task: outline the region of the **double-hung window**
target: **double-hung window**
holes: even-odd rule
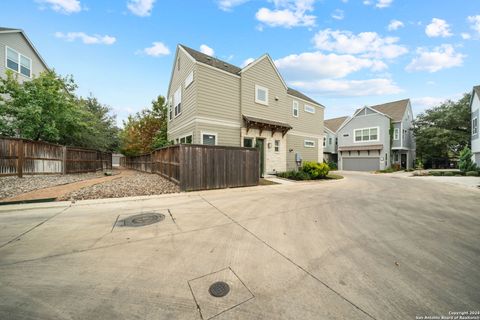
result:
[[[299,105],[298,101],[293,101],[292,110],[292,114],[294,117],[298,117],[299,115]]]
[[[29,58],[21,54],[12,48],[6,47],[6,65],[8,69],[10,69],[27,77],[31,77],[32,73],[32,60]]]
[[[280,140],[275,140],[274,143],[274,150],[275,152],[279,152],[280,148]]]
[[[358,129],[354,130],[354,141],[357,142],[361,142],[378,141],[379,128],[375,127],[373,128],[368,128]]]
[[[181,114],[181,98],[182,100],[181,93],[181,87],[177,89],[177,90],[174,94],[174,116],[176,117]]]
[[[478,117],[476,117],[472,119],[472,135],[474,135],[478,134]]]
[[[264,87],[257,85],[255,85],[255,102],[261,104],[268,105],[268,89]]]
[[[394,138],[392,139],[396,140],[399,140],[399,130],[400,130],[399,128],[395,128],[394,131]]]

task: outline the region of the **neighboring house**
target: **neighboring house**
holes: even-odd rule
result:
[[[242,69],[182,45],[178,44],[168,91],[169,111],[168,139],[176,143],[187,143],[247,147],[257,147],[260,151],[261,173],[274,173],[296,168],[296,159],[319,162],[323,161],[323,149],[322,145],[323,133],[324,106],[299,92],[288,87],[268,54],[262,56]]]
[[[11,70],[17,75],[20,82],[26,81],[44,71],[48,70],[48,66],[38,52],[23,30],[0,27],[0,77],[5,77],[6,70]]]
[[[346,122],[350,118],[347,116],[343,116],[345,117],[341,117],[325,120],[324,123],[324,134],[323,143],[324,161],[329,162],[333,162],[338,163],[338,141],[337,132],[341,125]]]
[[[352,118],[346,121],[339,129],[337,133],[338,139],[338,146],[339,156],[338,165],[340,170],[355,170],[362,171],[381,170],[389,167],[393,164],[398,164],[401,168],[408,169],[414,167],[415,157],[415,142],[412,129],[413,116],[410,101],[406,99],[373,106],[367,106],[357,110]]]
[[[473,155],[473,160],[476,164],[476,165],[480,167],[480,139],[479,135],[480,103],[480,86],[474,86],[473,89],[471,101],[470,105],[471,111],[471,127],[472,125],[471,132],[472,136],[471,137],[471,148]]]

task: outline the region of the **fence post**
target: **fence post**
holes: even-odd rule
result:
[[[19,141],[18,139],[17,152],[18,155],[17,160],[17,169],[18,177],[22,178],[23,176],[24,155],[24,144],[22,139],[20,139]]]
[[[64,176],[67,172],[67,148],[68,147],[64,146],[62,148],[62,173]]]

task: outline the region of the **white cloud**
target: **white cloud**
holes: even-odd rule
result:
[[[242,68],[255,61],[255,59],[253,58],[249,58],[244,61],[243,62],[241,65]]]
[[[427,71],[431,73],[436,72],[443,69],[461,66],[463,64],[463,60],[466,56],[460,53],[456,53],[454,47],[449,44],[443,44],[443,45],[436,47],[431,51],[429,51],[424,48],[417,48],[417,57],[414,58],[406,68],[407,71]]]
[[[345,31],[325,29],[320,31],[314,36],[313,41],[316,48],[329,51],[336,51],[340,53],[355,54],[361,54],[365,57],[369,57],[393,59],[408,52],[406,47],[396,44],[400,40],[395,37],[387,37],[383,38],[375,32],[363,32],[358,34],[354,34],[349,31]]]
[[[449,24],[444,20],[436,18],[433,18],[431,22],[431,23],[426,26],[425,32],[428,37],[447,37],[452,36],[452,33],[451,33]]]
[[[411,100],[412,104],[412,107],[415,114],[418,114],[424,111],[429,108],[435,107],[448,100],[450,100],[454,101],[460,99],[463,95],[463,93],[457,93],[449,96],[437,97],[428,96],[412,98]]]
[[[339,9],[336,9],[331,15],[331,17],[337,20],[343,20],[344,18],[344,11]]]
[[[219,0],[218,2],[218,6],[221,10],[226,11],[230,11],[235,7],[243,4],[249,1],[250,0]]]
[[[213,49],[205,44],[202,44],[200,47],[200,51],[205,54],[210,56],[214,56],[214,49]]]
[[[393,2],[393,0],[377,0],[375,7],[380,8],[380,9],[389,7]],[[373,1],[371,0],[364,0],[363,3],[365,5],[372,5],[373,3]]]
[[[461,35],[462,39],[467,40],[471,38],[471,35],[468,33],[461,33]]]
[[[159,57],[169,55],[170,51],[168,47],[162,42],[153,42],[151,47],[148,47],[137,53],[140,53],[155,57]]]
[[[404,27],[404,23],[398,20],[391,20],[387,28],[390,31],[394,31],[400,28]]]
[[[328,54],[324,54],[320,52],[307,52],[299,54],[293,54],[276,60],[275,63],[288,80],[299,80],[325,78],[342,78],[354,72],[364,69],[369,69],[376,72],[387,69],[387,65],[381,61],[361,58],[358,58],[352,55],[339,55],[332,53]]]
[[[260,8],[256,14],[256,19],[262,23],[271,27],[282,27],[289,28],[301,26],[315,26],[316,16],[308,14],[306,13],[313,11],[313,5],[315,0],[272,0],[275,8],[273,10],[268,8]]]
[[[298,82],[289,82],[290,85],[311,94],[317,94],[337,96],[362,96],[379,95],[396,94],[404,91],[396,85],[391,79],[375,78],[374,79],[356,80],[336,80],[328,79],[306,82],[296,81]]]
[[[89,35],[83,32],[70,32],[65,34],[61,32],[56,32],[55,37],[59,38],[64,39],[71,42],[76,40],[79,39],[85,44],[98,44],[111,45],[115,43],[116,42],[116,38],[112,36],[106,35],[102,36],[97,34],[93,35]]]
[[[153,8],[153,6],[156,0],[129,0],[127,4],[127,8],[135,15],[143,17],[148,16],[150,16]]]
[[[392,4],[393,0],[378,0],[376,6],[378,8],[386,8],[390,6]]]
[[[81,11],[82,10],[81,5],[79,0],[37,0],[39,3],[48,5],[50,6],[52,10],[65,14],[76,13]]]
[[[476,15],[474,16],[468,16],[467,20],[471,25],[471,29],[475,30],[479,35],[480,33],[480,15]]]

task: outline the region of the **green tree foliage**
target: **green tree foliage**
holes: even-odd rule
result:
[[[124,123],[124,127],[120,134],[121,144],[120,150],[124,154],[130,156],[148,153],[158,148],[168,145],[167,134],[167,127],[168,123],[167,116],[167,108],[165,99],[163,96],[159,96],[156,100],[152,101],[152,105],[151,109],[145,109],[128,118]]]
[[[468,147],[466,147],[461,151],[459,161],[459,168],[462,172],[466,172],[473,171],[476,169],[476,164],[472,161],[472,157],[473,155],[471,151]]]
[[[417,118],[414,122],[414,132],[416,139],[417,156],[423,163],[434,158],[456,157],[470,142],[470,104],[471,94],[467,93],[459,100],[455,101],[448,100],[437,106],[432,108],[417,116]]]
[[[110,115],[110,109],[102,105],[94,98],[79,99],[73,94],[77,87],[72,77],[60,77],[53,71],[46,71],[29,81],[19,82],[17,77],[10,71],[6,71],[6,77],[0,79],[0,135],[21,137],[22,138],[103,150],[114,150],[118,144],[118,129],[115,124],[115,117]]]

